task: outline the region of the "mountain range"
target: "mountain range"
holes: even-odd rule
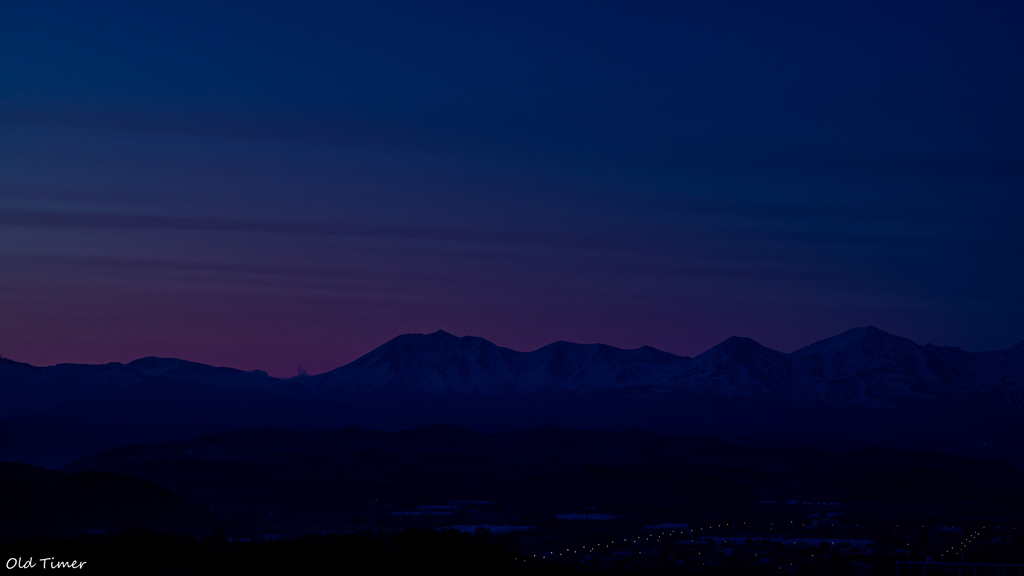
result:
[[[478,394],[495,397],[606,393],[655,399],[699,396],[780,397],[811,405],[852,405],[871,408],[892,408],[912,399],[973,401],[1017,411],[1024,410],[1024,341],[1004,351],[971,353],[957,348],[918,344],[870,326],[850,330],[788,354],[772,350],[748,338],[732,337],[694,358],[677,356],[648,347],[624,350],[601,344],[553,343],[532,352],[518,352],[475,337],[456,337],[443,331],[400,336],[347,365],[321,375],[294,378],[270,384],[267,389],[284,394],[336,397],[354,394],[406,394],[415,392],[436,395]]]
[[[142,358],[126,364],[34,366],[0,358],[0,456],[54,467],[98,450],[136,442],[162,442],[240,428],[267,426],[313,430],[355,425],[390,431],[442,422],[495,433],[543,425],[595,430],[643,429],[669,435],[709,434],[758,447],[813,446],[834,451],[877,445],[943,450],[967,456],[999,456],[1024,464],[1018,421],[1024,409],[1024,342],[1003,351],[969,352],[956,348],[918,344],[870,326],[853,329],[788,354],[769,349],[749,338],[733,337],[691,359],[646,347],[626,351],[602,344],[553,343],[531,352],[515,351],[476,337],[458,337],[442,331],[399,336],[345,366],[322,374],[280,379],[261,371],[246,371],[166,358]]]
[[[326,373],[279,380],[263,372],[216,367],[181,360],[147,357],[126,364],[33,366],[0,358],[0,389],[6,414],[62,403],[180,393],[196,388],[328,399],[360,397],[453,396],[520,397],[606,394],[647,399],[674,399],[698,397],[781,398],[807,405],[846,405],[870,408],[893,408],[913,399],[966,402],[1024,412],[1024,341],[1003,351],[968,352],[958,348],[919,344],[870,326],[852,329],[785,355],[748,338],[732,337],[694,358],[678,356],[649,347],[625,350],[601,344],[553,343],[531,352],[518,352],[477,337],[458,337],[445,332],[400,335],[351,363]]]

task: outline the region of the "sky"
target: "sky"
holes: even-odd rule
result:
[[[0,2],[0,356],[34,364],[126,362],[144,356],[175,357],[285,376],[333,370],[402,333],[447,331],[526,351],[560,340],[659,349],[691,357],[736,334],[786,353],[855,326],[873,325],[916,341],[978,350],[1008,348],[1024,338],[1024,34],[1024,4],[1011,2],[466,2]]]

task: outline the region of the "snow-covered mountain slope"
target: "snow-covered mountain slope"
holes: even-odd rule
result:
[[[908,339],[892,335],[871,326],[863,328],[856,328],[798,350],[789,356],[793,359],[795,398],[814,403],[845,403],[877,407],[886,407],[901,399],[914,398],[941,398],[959,395],[963,392],[966,383],[955,375],[953,370],[946,369],[940,358]]]
[[[1016,345],[1003,351],[974,353],[970,365],[970,393],[975,397],[987,399],[1002,406],[1024,412],[1024,340]]]
[[[278,388],[290,392],[311,392],[318,395],[330,395],[337,392],[364,392],[379,391],[395,393],[416,391],[434,394],[473,393],[495,396],[527,395],[542,392],[590,392],[624,386],[657,376],[670,369],[687,365],[690,359],[676,356],[647,347],[631,350],[623,350],[600,344],[583,345],[565,342],[554,343],[532,352],[524,353],[501,347],[481,338],[469,337],[460,338],[442,331],[426,335],[414,334],[400,336],[347,365],[322,375],[295,379],[281,384]]]
[[[786,355],[763,346],[750,338],[732,337],[696,357],[689,368],[673,377],[672,382],[676,390],[693,394],[720,394],[745,397],[774,394],[788,397],[792,371],[790,360]]]

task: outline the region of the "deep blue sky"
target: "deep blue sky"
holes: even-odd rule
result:
[[[634,347],[645,344],[692,356],[733,334],[748,336],[785,352],[851,327],[872,324],[915,340],[978,349],[1007,348],[1024,337],[1024,198],[1024,5],[1017,3],[914,2],[498,3],[218,3],[0,2],[0,355],[33,363],[126,361],[144,355],[174,356],[290,376],[301,363],[312,373],[337,367],[398,333],[446,330],[525,350],[559,339]]]

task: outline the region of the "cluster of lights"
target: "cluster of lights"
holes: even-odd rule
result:
[[[666,535],[670,536],[675,534],[680,531],[672,530],[658,534],[651,534],[646,537],[640,537],[649,542],[653,537],[656,541],[660,541],[661,537]],[[623,538],[620,540],[613,540],[609,543],[604,545],[606,549],[610,549],[612,545],[617,543],[621,544],[630,543],[635,544],[640,542],[639,538],[633,539]],[[574,550],[567,548],[565,552],[557,552],[552,551],[546,554],[542,554],[541,557],[551,557],[567,555],[570,553],[575,554],[579,554],[581,550]],[[588,548],[584,547],[582,550],[583,553],[592,553],[603,546],[597,543],[595,546]],[[533,556],[538,557],[535,553]]]
[[[971,535],[967,536],[961,543],[945,550],[942,555],[945,555],[951,553],[955,553],[959,552],[962,555],[965,550],[967,545],[973,543],[974,537],[980,536],[980,532],[974,531]]]
[[[671,537],[677,535],[682,535],[683,530],[670,530],[658,533],[654,533],[636,538],[622,538],[619,540],[613,540],[609,543],[604,545],[606,550],[610,550],[613,545],[618,544],[636,544],[641,543],[641,538],[646,542],[652,542],[652,537],[654,542],[661,542],[662,536]],[[570,548],[566,548],[564,552],[560,552],[551,551],[547,553],[541,553],[540,558],[549,558],[564,557],[568,558],[571,555],[586,554],[593,553],[603,546],[601,544],[597,544],[591,547],[583,547],[582,549],[574,550]],[[701,527],[685,530],[692,536],[695,532],[700,532],[705,529]],[[714,528],[733,527],[721,524],[717,524],[707,528],[709,529]],[[532,556],[537,559],[537,553]],[[698,550],[697,554],[702,555]],[[744,521],[741,525],[746,525]]]
[[[578,558],[580,554],[589,554],[602,551],[602,546],[606,552],[611,550],[613,545],[638,544],[645,542],[660,543],[663,536],[670,537],[683,534],[684,530],[670,530],[633,538],[623,538],[612,541],[606,544],[597,544],[589,547],[585,546],[578,549],[567,548],[563,551],[551,551],[546,553],[534,554],[532,558],[561,558],[565,559]],[[691,537],[703,531],[705,527],[696,527],[685,530]],[[705,529],[736,527],[734,525],[714,524]],[[774,531],[774,523],[770,523],[770,530]],[[789,522],[795,525],[795,520]],[[698,557],[701,552],[697,551]],[[741,525],[746,525],[745,521]]]

